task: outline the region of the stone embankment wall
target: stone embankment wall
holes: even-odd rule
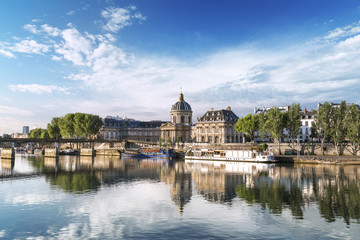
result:
[[[194,149],[229,149],[227,150],[233,149],[244,150],[261,145],[258,143],[253,144],[251,143],[238,143],[218,144],[196,143],[184,143],[179,146],[180,150],[181,148],[185,151],[191,147]],[[300,151],[300,155],[322,155],[322,149],[320,143],[301,143],[303,144],[293,146],[295,151]],[[324,145],[324,155],[337,155],[336,149],[332,143],[328,143]],[[340,149],[342,155],[346,156],[350,156],[354,155],[350,152],[350,146],[346,144],[343,144]],[[286,150],[291,150],[291,145],[288,143],[280,143],[281,154],[284,155]],[[278,154],[277,150],[279,145],[272,143],[266,143],[271,150],[276,154]],[[360,156],[360,150],[357,154],[357,156]]]

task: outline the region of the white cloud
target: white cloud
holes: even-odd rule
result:
[[[73,10],[68,12],[67,11],[66,15],[70,16],[75,14],[75,11]]]
[[[136,10],[136,6],[130,6],[128,9],[124,8],[118,8],[110,7],[105,10],[102,11],[101,14],[106,20],[107,21],[103,27],[104,27],[104,29],[109,31],[116,32],[123,28],[132,24],[135,19],[142,21],[146,20],[146,16],[145,18],[140,12],[132,13]]]
[[[72,62],[76,65],[87,65],[86,60],[87,54],[88,56],[91,52],[92,48],[91,40],[90,39],[85,37],[74,28],[70,28],[72,29],[66,29],[61,32],[61,37],[62,37],[64,41],[57,46],[56,47],[56,53],[63,55],[63,57],[67,60]]]
[[[360,33],[360,21],[355,23],[354,23],[341,28],[337,28],[333,30],[329,31],[328,35],[327,35],[323,38],[327,39],[331,39],[345,37],[354,35]]]
[[[4,229],[0,231],[0,238],[4,238],[6,235],[6,229],[5,231]]]
[[[15,58],[15,55],[9,51],[1,49],[0,50],[0,54],[3,55],[4,55],[10,58]]]
[[[60,35],[60,30],[58,28],[49,26],[48,24],[43,24],[41,27],[43,31],[50,35],[51,36],[55,37]]]
[[[30,84],[19,84],[17,85],[9,85],[9,87],[12,91],[27,92],[38,94],[58,92],[69,94],[69,92],[70,88],[62,87],[51,85]]]
[[[38,32],[36,25],[30,24],[26,24],[24,27],[24,29],[30,31],[32,33],[37,34]]]
[[[48,202],[52,202],[56,200],[60,200],[61,199],[61,195],[56,195],[50,196],[52,195],[36,194],[27,194],[23,195],[19,195],[12,198],[8,197],[5,200],[6,203],[9,203],[13,205],[36,205],[43,204]]]
[[[11,50],[17,52],[27,53],[34,54],[41,54],[45,53],[49,51],[49,46],[44,44],[39,43],[34,40],[24,40],[20,42],[15,44],[13,47],[10,47]]]
[[[61,61],[62,59],[62,57],[56,56],[54,55],[50,58],[54,61]]]
[[[20,109],[21,108],[12,107],[1,105],[0,106],[0,113],[3,114],[12,114],[26,116],[32,115],[32,112],[28,110]]]

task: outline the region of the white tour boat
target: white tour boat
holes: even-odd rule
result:
[[[272,152],[266,153],[254,150],[211,150],[207,149],[195,150],[190,149],[185,155],[185,159],[204,160],[210,160],[231,161],[254,162],[276,162],[276,161]]]

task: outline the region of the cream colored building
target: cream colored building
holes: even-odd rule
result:
[[[192,136],[193,142],[204,143],[240,143],[244,142],[243,136],[236,131],[234,127],[238,119],[238,118],[232,111],[230,107],[226,109],[218,110],[211,109],[205,113],[202,117],[198,119],[194,126],[192,128]]]
[[[191,137],[192,115],[192,111],[191,107],[184,99],[184,95],[181,93],[177,102],[173,104],[170,112],[170,122],[165,123],[161,125],[160,130],[161,128],[161,138],[163,142],[170,140],[171,143],[176,143],[177,141],[184,142],[191,142]]]

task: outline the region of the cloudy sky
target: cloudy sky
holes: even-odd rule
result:
[[[196,0],[140,0],[136,1],[108,0],[81,1],[69,0],[5,0],[0,2],[0,133],[21,132],[22,126],[27,125],[31,128],[44,127],[53,117],[72,112],[92,113],[104,117],[109,115],[134,118],[141,120],[169,120],[171,105],[177,101],[179,93],[183,91],[186,101],[192,106],[194,120],[211,108],[220,109],[230,106],[239,117],[253,111],[254,105],[259,107],[298,103],[309,109],[316,108],[318,102],[333,101],[359,102],[360,82],[360,7],[359,1],[307,0]]]

